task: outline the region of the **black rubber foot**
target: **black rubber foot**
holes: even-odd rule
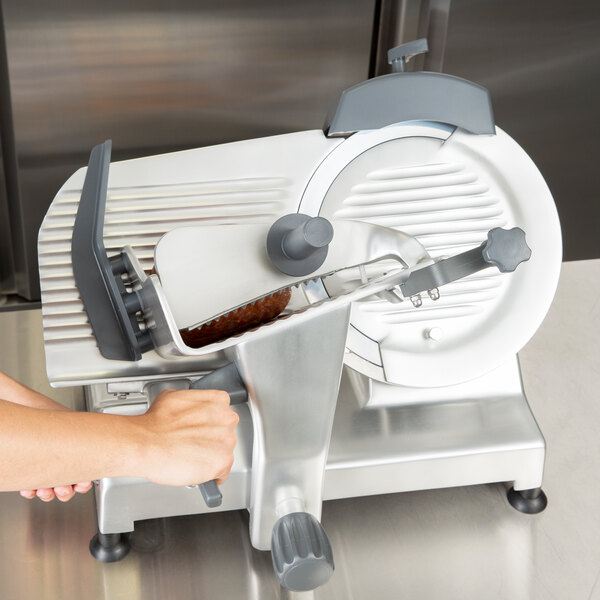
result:
[[[507,498],[512,507],[523,513],[530,514],[536,514],[542,512],[547,506],[548,500],[541,488],[537,488],[517,491],[512,487],[507,494]]]
[[[116,534],[106,534],[98,533],[91,539],[89,547],[91,554],[98,560],[102,562],[115,562],[121,560],[129,553],[130,545],[126,535],[118,533]]]

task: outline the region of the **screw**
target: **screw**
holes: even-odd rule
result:
[[[443,335],[443,330],[439,327],[433,327],[426,332],[426,336],[427,338],[432,340],[433,341],[438,341],[442,339]]]

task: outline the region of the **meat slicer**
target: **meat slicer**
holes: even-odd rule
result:
[[[47,372],[53,386],[85,385],[89,411],[134,415],[143,413],[162,389],[195,387],[227,390],[240,417],[235,460],[230,477],[220,490],[212,481],[189,487],[169,487],[134,478],[103,479],[95,485],[99,532],[89,545],[96,559],[117,561],[128,552],[127,535],[139,520],[220,511],[249,510],[249,536],[255,549],[271,551],[275,573],[284,588],[310,590],[326,582],[333,572],[335,551],[319,521],[323,500],[495,482],[511,482],[508,501],[521,512],[537,513],[547,505],[541,488],[546,445],[523,393],[517,354],[538,328],[554,298],[561,262],[561,233],[553,199],[540,173],[522,148],[494,123],[489,93],[479,85],[445,74],[403,71],[407,58],[424,48],[420,40],[389,51],[394,73],[363,82],[345,90],[323,129],[256,139],[110,164],[110,142],[93,149],[89,165],[73,174],[53,200],[41,228],[38,243]],[[184,344],[181,332],[197,329],[289,288],[291,301],[280,316],[198,348]]]

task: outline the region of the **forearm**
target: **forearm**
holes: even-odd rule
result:
[[[136,417],[35,409],[0,399],[0,491],[10,491],[51,487],[107,477],[130,476],[142,476],[143,455],[145,446],[144,429]]]
[[[240,417],[229,408],[229,396],[224,392],[215,391],[187,390],[162,392],[143,416],[125,416],[33,408],[5,400],[0,398],[0,491],[52,488],[108,477],[140,477],[165,485],[190,485],[214,479],[225,482],[233,463],[233,451],[236,440],[234,430]]]
[[[16,381],[0,371],[0,399],[25,406],[42,409],[63,410],[68,410],[67,408],[44,395],[37,392]]]

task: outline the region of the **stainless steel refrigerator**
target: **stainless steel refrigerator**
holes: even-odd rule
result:
[[[87,163],[90,147],[112,137],[115,160],[247,138],[321,127],[327,112],[341,90],[387,67],[382,57],[389,46],[427,33],[432,4],[419,0],[389,1],[369,0],[254,0],[143,0],[63,0],[59,2],[3,0],[3,48],[5,63],[0,124],[6,122],[9,154],[4,161],[7,171],[8,202],[0,200],[1,269],[4,274],[0,290],[11,291],[30,301],[39,297],[36,255],[37,230],[51,200],[70,173]]]

